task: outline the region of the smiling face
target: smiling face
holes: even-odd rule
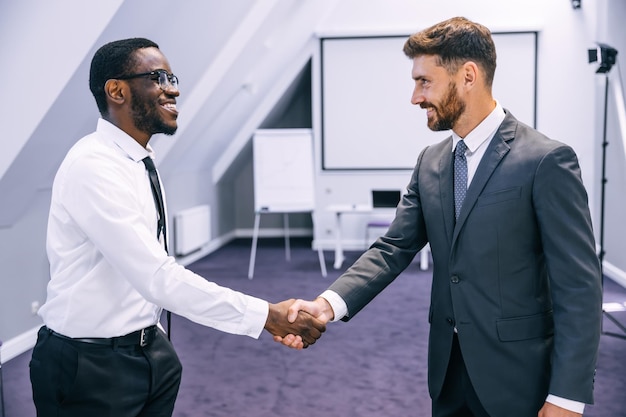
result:
[[[459,93],[458,88],[458,76],[449,74],[447,70],[438,64],[437,57],[430,55],[420,55],[413,59],[412,75],[415,85],[411,99],[411,103],[427,110],[427,125],[432,131],[437,131],[454,129],[466,110],[466,103]]]
[[[160,88],[158,80],[146,76],[126,80],[131,91],[130,115],[136,129],[144,134],[151,135],[161,133],[172,135],[176,132],[178,112],[176,105],[176,99],[179,95],[179,91],[170,85],[164,90]],[[134,70],[135,73],[144,73],[162,69],[172,74],[168,61],[158,48],[145,48],[135,51],[135,57],[139,63]]]

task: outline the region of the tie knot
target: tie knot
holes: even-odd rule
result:
[[[455,156],[459,157],[464,156],[465,156],[465,153],[468,148],[464,142],[464,140],[460,140],[457,144],[455,150]]]
[[[147,156],[149,157],[146,157],[142,160],[145,166],[148,171],[155,171],[156,169],[155,165],[151,157]]]

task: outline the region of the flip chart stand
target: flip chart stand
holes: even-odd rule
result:
[[[250,258],[248,274],[249,279],[253,279],[258,239],[261,214],[271,213],[268,211],[257,211],[255,214],[254,230]],[[283,213],[284,240],[285,242],[285,256],[288,263],[291,259],[289,225],[288,211]],[[326,277],[327,273],[324,254],[322,249],[318,247],[318,255],[322,277]]]
[[[290,253],[288,213],[311,213],[312,217],[315,207],[314,198],[315,194],[314,183],[313,147],[311,129],[258,129],[253,136],[253,161],[254,181],[255,215],[253,237],[248,275],[249,280],[253,278],[261,214],[276,213],[283,215],[286,255],[286,260],[290,261]],[[323,251],[318,248],[318,253],[322,275],[326,277],[326,270]]]

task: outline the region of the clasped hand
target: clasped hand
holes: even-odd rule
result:
[[[307,348],[309,345],[313,344],[319,339],[326,328],[326,322],[317,318],[303,310],[293,310],[291,307],[295,305],[296,299],[289,299],[276,304],[269,304],[269,314],[264,328],[274,336],[274,340],[280,342],[284,339],[289,340],[289,343],[281,342],[285,345],[295,349]]]
[[[279,328],[278,331],[271,331],[266,324],[266,329],[272,333],[275,341],[291,348],[298,349],[306,348],[317,340],[325,330],[325,326],[327,322],[333,319],[334,315],[333,311],[329,304],[325,299],[318,297],[315,301],[295,300],[287,300],[276,305],[270,305],[270,316],[272,316],[272,306],[276,307],[281,310],[277,320],[286,320],[289,326]],[[300,330],[294,331],[286,328],[295,326]],[[282,309],[286,303],[287,309],[285,313],[282,313]]]

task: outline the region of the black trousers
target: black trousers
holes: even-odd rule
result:
[[[449,364],[443,387],[440,396],[432,401],[432,417],[489,417],[488,413],[484,409],[473,387],[463,360],[457,336],[456,333],[453,337],[453,342]]]
[[[34,401],[38,417],[171,417],[180,384],[182,367],[174,348],[160,329],[148,346],[107,346],[69,340],[52,335],[46,327],[41,327],[30,364],[30,375]]]

